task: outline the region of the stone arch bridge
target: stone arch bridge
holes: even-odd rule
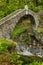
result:
[[[20,9],[16,11],[7,16],[0,20],[0,36],[7,37],[5,38],[10,38],[10,34],[17,23],[19,22],[20,18],[26,15],[31,15],[33,17],[34,21],[33,29],[36,29],[38,25],[39,21],[38,19],[38,15],[37,14],[30,10],[24,9]],[[35,28],[34,26],[35,24]]]

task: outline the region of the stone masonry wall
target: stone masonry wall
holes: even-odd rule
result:
[[[17,23],[18,23],[20,18],[26,15],[27,15],[26,12],[27,12],[24,8],[23,10],[21,9],[18,10],[7,16],[1,20],[0,21],[0,36],[7,37],[5,38],[10,38],[10,35],[12,31],[16,24]],[[37,16],[35,13],[29,10],[28,9],[28,15],[34,16],[33,17],[35,21],[36,27],[39,25],[36,23],[39,23]]]

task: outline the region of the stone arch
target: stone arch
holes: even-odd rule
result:
[[[37,14],[35,12],[31,11],[27,13],[29,14],[27,15],[31,15],[32,16],[34,20],[35,26],[33,26],[34,31],[36,29],[37,29],[39,23],[39,19]],[[32,22],[31,21],[31,23],[32,23]],[[34,24],[33,23],[33,25],[34,25]]]
[[[33,30],[34,29],[36,29],[38,25],[39,21],[37,15],[37,14],[32,11],[24,9],[22,10],[18,10],[16,13],[14,12],[6,17],[5,17],[1,20],[0,21],[0,36],[7,37],[5,38],[10,38],[10,34],[12,31],[12,30],[16,25],[22,17],[26,15],[26,16],[30,16],[30,19],[31,17],[34,21],[35,22],[31,22]]]
[[[21,19],[25,18],[25,16],[26,16],[28,17],[26,18],[30,18],[32,28],[35,29],[37,25],[36,26],[36,21],[35,16],[31,15],[33,14],[28,13],[27,15],[26,14],[19,18],[18,22],[17,23],[21,21],[19,20],[23,20]]]

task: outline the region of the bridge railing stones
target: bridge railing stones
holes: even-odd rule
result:
[[[26,10],[26,9],[21,9],[17,10],[16,12],[14,12],[11,14],[7,16],[0,20],[0,36],[7,37],[5,38],[10,38],[11,33],[16,24],[19,22],[20,18],[26,15]],[[39,22],[36,14],[33,12],[29,10],[27,10],[28,11],[28,15],[34,16],[33,17],[35,21],[37,27],[37,22]]]
[[[17,10],[9,15],[5,17],[0,20],[0,25],[1,25],[7,21],[8,20],[9,20],[15,16],[17,15],[15,14],[21,11],[21,9],[20,9],[18,10]]]
[[[24,13],[25,15],[25,11],[23,10],[18,10],[20,11],[16,12],[16,14],[11,15],[13,14],[9,15],[1,20],[0,21],[0,36],[7,37],[5,38],[10,38],[10,33],[20,18],[20,16],[21,18]],[[20,14],[21,12],[21,16]],[[23,14],[22,15],[22,13],[23,13]]]

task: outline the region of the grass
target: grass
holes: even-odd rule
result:
[[[23,32],[27,30],[27,28],[18,28],[20,29],[15,29],[12,33],[12,38],[13,38]]]
[[[26,19],[24,21],[24,19],[18,23],[17,24],[13,30],[11,34],[12,39],[13,38],[21,33],[22,33],[28,29],[32,28],[31,27],[30,22],[30,20]]]
[[[17,43],[11,40],[5,39],[7,38],[0,37],[0,45],[3,44],[11,44],[14,45],[12,44],[16,45]]]
[[[43,59],[42,59],[38,57],[31,57],[21,56],[21,60],[23,61],[23,65],[43,65]]]

